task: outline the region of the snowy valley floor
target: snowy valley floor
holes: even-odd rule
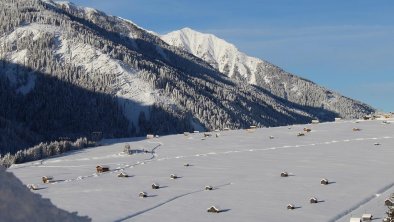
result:
[[[178,135],[168,136],[147,140],[134,141],[125,139],[116,141],[112,144],[73,153],[50,159],[12,166],[8,171],[12,172],[26,184],[38,184],[42,189],[34,191],[49,199],[58,207],[70,211],[78,211],[80,215],[87,215],[95,221],[193,221],[197,222],[210,221],[267,221],[274,222],[293,221],[346,222],[352,215],[360,217],[364,213],[372,213],[375,218],[383,218],[386,209],[383,202],[394,190],[394,124],[384,124],[380,121],[345,121],[310,125],[257,129],[253,133],[245,130],[219,132],[220,137],[209,137],[202,141],[203,134]],[[122,152],[126,141],[130,144],[132,149],[155,150],[154,154],[145,154],[127,155]],[[109,165],[111,172],[96,174],[95,167],[100,164]],[[205,212],[211,205],[220,206],[223,212],[216,214]],[[47,175],[54,176],[54,183],[42,184],[41,177]],[[299,137],[297,135],[305,127],[312,128],[311,132]],[[326,178],[333,183],[327,185],[320,185],[321,178]],[[143,199],[137,197],[140,191],[148,192],[148,197]],[[122,170],[131,176],[127,178],[116,177]],[[317,197],[320,202],[316,204],[309,204],[310,197]],[[151,185],[154,181],[162,187],[157,190],[152,190]],[[286,210],[288,203],[295,204],[296,210]],[[290,177],[279,177],[282,170],[289,172]],[[206,184],[214,187],[213,191],[204,191]],[[178,174],[179,179],[170,179],[170,174]],[[352,131],[358,127],[362,131]],[[185,167],[188,162],[191,166]]]

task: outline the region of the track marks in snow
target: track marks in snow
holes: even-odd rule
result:
[[[176,196],[169,199],[154,206],[144,210],[142,210],[127,216],[117,220],[115,220],[115,222],[119,222],[127,220],[135,217],[150,211],[162,206],[166,204],[176,200],[180,198],[205,191],[205,189],[201,189],[197,190],[179,195]],[[227,183],[225,184],[220,185],[216,186],[213,187],[218,188],[230,185],[233,183]]]
[[[348,209],[347,209],[330,220],[327,222],[336,222],[343,218],[347,216],[356,210],[362,207],[374,199],[375,199],[381,196],[381,194],[385,193],[387,191],[392,188],[394,188],[394,183],[390,183],[392,184],[387,185],[376,192],[376,194],[374,194],[364,199],[357,204]]]

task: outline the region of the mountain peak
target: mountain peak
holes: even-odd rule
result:
[[[231,78],[261,87],[282,98],[298,104],[314,107],[323,107],[341,114],[347,110],[342,108],[337,104],[348,100],[339,94],[326,89],[312,82],[289,73],[279,67],[272,64],[261,59],[249,56],[239,50],[232,44],[211,34],[202,33],[187,27],[180,30],[172,32],[162,36],[162,39],[169,44],[180,48],[202,59],[221,72]],[[314,98],[310,91],[323,96]]]

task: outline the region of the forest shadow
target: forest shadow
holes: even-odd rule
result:
[[[148,107],[139,103],[128,99],[115,97],[105,93],[87,89],[46,73],[0,59],[0,121],[0,142],[0,154],[11,153],[31,147],[42,142],[60,141],[62,137],[72,141],[78,138],[85,137],[91,140],[93,132],[100,132],[103,138],[124,138],[123,141],[134,141],[143,140],[142,135],[151,134],[168,134],[189,131],[193,129],[186,119],[182,119],[157,106]],[[136,127],[132,128],[118,100],[132,104],[136,110],[146,110],[150,113],[142,112]],[[20,89],[31,82],[26,81],[29,75],[35,75],[34,88],[25,94],[21,93]],[[17,81],[11,82],[5,73],[11,71]],[[110,140],[104,141],[106,145],[115,142]]]

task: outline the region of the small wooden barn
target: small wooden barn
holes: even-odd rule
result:
[[[101,173],[109,171],[110,167],[109,169],[109,166],[103,165],[97,165],[96,168],[97,173]]]
[[[116,176],[121,177],[129,177],[127,173],[123,172],[120,173]]]
[[[207,212],[212,213],[219,213],[220,211],[220,209],[219,208],[215,206],[212,206],[208,208],[207,211]]]
[[[322,180],[321,178],[320,184],[323,185],[328,185],[329,183],[328,179],[323,178]]]
[[[145,192],[140,192],[139,195],[140,198],[146,198],[147,197],[147,193]]]
[[[211,137],[213,135],[211,133],[207,132],[205,132],[204,135],[204,137]]]
[[[359,128],[354,128],[351,130],[356,131],[361,131],[361,129]]]
[[[310,197],[310,202],[311,204],[316,203],[318,203],[318,199],[316,197],[312,197],[311,199]]]
[[[288,210],[294,210],[295,208],[296,207],[292,204],[288,204],[287,207]]]
[[[184,166],[187,167],[191,166],[191,164],[187,163],[185,163]]]
[[[43,176],[42,179],[43,183],[49,183],[53,180],[53,176]]]
[[[386,199],[384,202],[385,206],[389,206],[390,207],[394,206],[394,202],[390,199]]]
[[[27,187],[28,189],[33,190],[38,190],[38,187],[36,185],[32,184],[28,184]]]
[[[297,134],[298,137],[303,136],[305,136],[305,134],[301,132]]]
[[[172,179],[178,179],[179,177],[175,174],[171,174],[170,177]]]
[[[363,214],[361,218],[363,222],[364,221],[372,221],[373,217],[373,215],[371,214]]]
[[[160,185],[158,183],[154,183],[151,185],[152,189],[159,189],[160,187]]]
[[[311,121],[312,124],[316,124],[320,123],[320,121],[316,119],[315,119]]]
[[[280,176],[283,177],[288,177],[289,176],[288,172],[284,171],[285,172],[281,172]]]
[[[362,222],[361,218],[350,218],[350,222]]]
[[[311,132],[311,129],[310,128],[306,128],[306,127],[302,130],[306,132]]]
[[[205,185],[205,190],[213,190],[213,187],[209,185],[207,185],[206,187]]]

